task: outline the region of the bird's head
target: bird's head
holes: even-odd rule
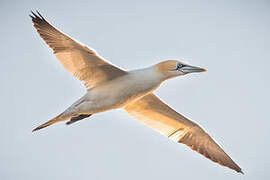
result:
[[[207,70],[202,68],[189,65],[184,63],[177,60],[168,60],[159,63],[155,65],[156,70],[166,79],[167,79],[178,76],[184,75],[190,73],[200,72],[204,72]]]

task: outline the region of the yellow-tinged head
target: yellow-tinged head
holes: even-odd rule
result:
[[[163,75],[165,79],[166,79],[178,76],[184,75],[190,73],[200,72],[204,72],[207,70],[202,68],[189,65],[186,64],[177,60],[168,60],[159,63],[155,65],[156,70]]]

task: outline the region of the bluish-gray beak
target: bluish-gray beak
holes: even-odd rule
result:
[[[181,71],[186,74],[189,73],[204,72],[208,71],[207,70],[203,68],[193,66],[189,65],[184,65],[181,69],[180,67],[180,71]]]

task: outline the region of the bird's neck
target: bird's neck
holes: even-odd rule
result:
[[[163,82],[166,78],[161,74],[158,72],[154,66],[150,66],[152,67],[149,67],[141,69],[130,71],[130,74],[136,78],[136,79],[141,80],[147,82],[151,82],[159,84]]]

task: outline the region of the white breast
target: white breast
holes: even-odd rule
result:
[[[157,88],[161,84],[162,80],[159,74],[152,68],[143,69],[131,71],[126,75],[113,80],[103,84],[99,86],[89,90],[89,100],[91,100],[96,109],[100,109],[105,110],[123,107],[132,101],[136,100],[151,92]]]

